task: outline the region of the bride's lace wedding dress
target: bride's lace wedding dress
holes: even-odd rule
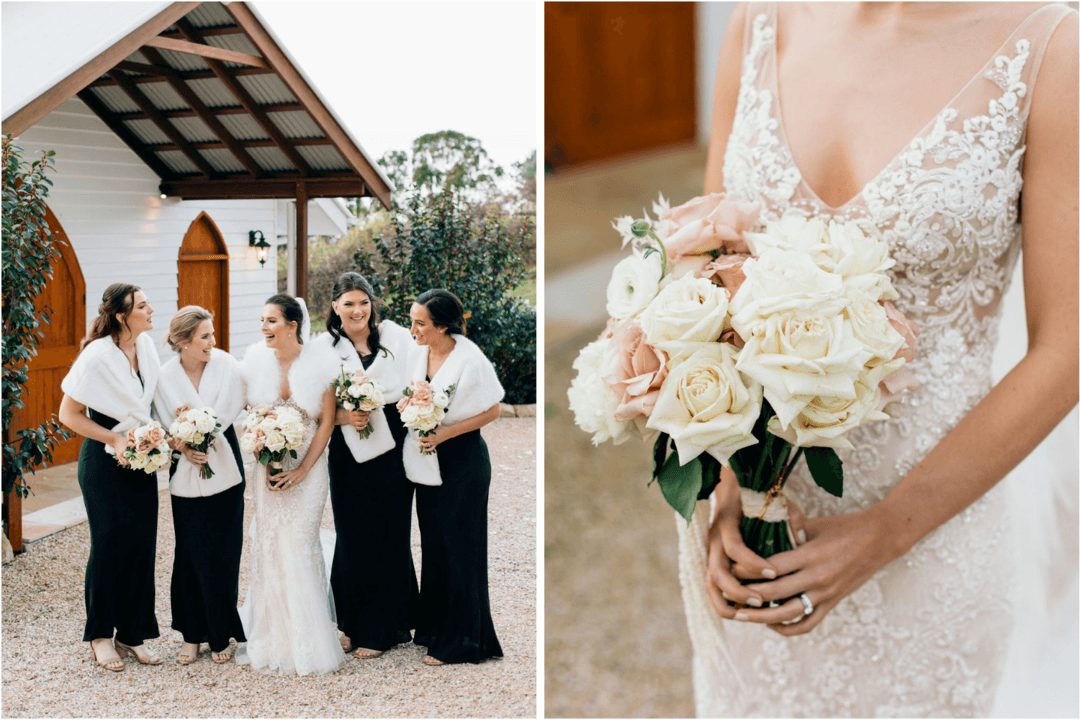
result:
[[[916,361],[909,365],[920,383],[890,409],[895,418],[863,428],[852,440],[857,450],[841,453],[845,474],[845,497],[837,499],[815,488],[802,465],[789,482],[790,493],[812,517],[862,510],[882,499],[991,389],[991,355],[996,343],[1000,303],[1021,248],[1018,211],[1026,123],[1035,76],[1048,38],[1069,10],[1061,5],[1036,9],[949,103],[859,194],[840,207],[826,205],[804,181],[787,144],[776,99],[775,6],[750,5],[737,107],[724,161],[724,182],[728,195],[760,202],[766,219],[792,211],[873,221],[890,243],[898,307],[921,328]],[[787,639],[760,625],[725,622],[712,609],[705,588],[708,509],[701,503],[689,528],[680,518],[680,574],[694,654],[694,683],[699,716],[979,716],[988,713],[1000,679],[1012,618],[1005,496],[996,488],[920,542],[904,557],[880,570],[807,634]]]

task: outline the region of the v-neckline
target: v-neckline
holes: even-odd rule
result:
[[[782,144],[791,166],[799,175],[799,185],[811,198],[831,215],[840,214],[858,201],[862,199],[867,189],[886,173],[915,141],[922,137],[935,125],[945,112],[952,108],[972,84],[985,76],[988,67],[995,63],[998,57],[1003,55],[1016,36],[1034,16],[1053,4],[1043,4],[1024,17],[974,74],[960,88],[915,134],[894,153],[878,171],[859,187],[857,192],[840,205],[832,205],[824,200],[808,181],[797,161],[786,130],[779,88],[778,43],[779,3],[772,3],[771,18],[773,33],[770,50],[772,70],[771,77],[771,90],[773,97],[778,139]]]

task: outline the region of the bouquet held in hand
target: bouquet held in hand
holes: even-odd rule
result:
[[[607,294],[609,322],[600,337],[580,351],[568,397],[578,425],[593,435],[593,442],[623,442],[636,433],[654,444],[653,473],[667,502],[689,522],[697,499],[708,499],[719,480],[720,465],[729,467],[738,479],[743,508],[742,533],[748,547],[763,557],[793,548],[783,487],[799,458],[804,456],[813,481],[830,494],[843,495],[843,470],[836,449],[852,449],[852,430],[889,417],[882,411],[888,400],[914,380],[903,364],[913,358],[917,331],[890,302],[898,297],[887,273],[894,264],[885,241],[871,224],[790,213],[762,223],[756,206],[712,194],[671,209],[661,196],[652,217],[618,219],[614,225],[632,251],[613,271]]]
[[[357,411],[370,412],[380,409],[385,405],[384,390],[377,382],[362,370],[358,369],[351,373],[346,373],[343,366],[339,377],[335,379],[333,386],[334,392],[338,405],[347,411]],[[375,428],[369,423],[363,430],[359,430],[358,434],[361,439],[368,438]]]
[[[138,427],[130,429],[126,432],[127,446],[123,452],[122,457],[132,469],[141,470],[148,474],[154,474],[160,469],[168,466],[171,462],[171,449],[168,444],[168,435],[163,427],[157,421],[152,421]]]
[[[404,389],[402,398],[398,401],[397,406],[403,425],[408,428],[416,431],[419,436],[426,436],[434,434],[444,417],[456,386],[451,386],[445,390],[434,389],[427,381],[417,380]],[[421,448],[421,454],[434,454],[434,451],[428,453]]]
[[[204,453],[213,445],[219,432],[222,427],[213,409],[209,407],[192,408],[187,405],[182,405],[176,409],[176,418],[170,425],[169,432],[172,437],[181,440],[185,445],[193,450]],[[200,468],[200,476],[205,479],[211,478],[215,474],[208,463],[204,463]]]
[[[277,406],[272,408],[256,407],[250,409],[240,440],[241,448],[246,452],[252,453],[260,464],[266,466],[270,475],[277,474],[283,467],[282,463],[287,456],[295,460],[298,456],[296,450],[303,443],[304,429],[302,416],[297,409],[287,406]]]

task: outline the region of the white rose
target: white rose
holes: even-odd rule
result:
[[[845,287],[870,295],[872,300],[894,299],[898,296],[886,272],[896,264],[890,256],[888,244],[874,226],[863,227],[854,222],[843,223],[831,221],[829,225],[828,236],[835,260],[834,272],[844,279]]]
[[[205,413],[196,419],[195,424],[195,428],[202,433],[209,433],[215,428],[216,422],[216,418],[212,415],[208,413]]]
[[[415,422],[419,414],[419,411],[415,405],[408,405],[400,414],[403,424],[410,425]]]
[[[640,319],[641,326],[649,343],[655,346],[660,343],[673,341],[706,342],[716,340],[724,329],[728,306],[728,292],[707,279],[688,275],[679,278],[664,287],[643,312]]]
[[[824,270],[831,272],[835,269],[835,261],[826,231],[827,227],[824,221],[815,217],[808,218],[795,213],[789,213],[779,219],[768,222],[764,233],[748,233],[744,235],[753,255],[760,255],[768,249],[792,250],[807,254],[814,263]]]
[[[583,430],[591,434],[594,446],[610,439],[618,445],[630,438],[633,423],[615,420],[615,413],[621,402],[621,398],[604,379],[607,368],[611,361],[610,339],[603,338],[595,341],[584,347],[573,363],[573,368],[578,371],[567,392],[569,406],[575,417],[575,423]]]
[[[351,411],[354,410],[355,406],[352,402],[346,401],[342,403],[342,407],[347,411]]]
[[[786,428],[803,408],[817,396],[855,399],[854,383],[871,354],[853,334],[851,323],[841,314],[807,316],[794,311],[770,316],[756,327],[751,334],[743,336],[746,343],[739,355],[736,367],[762,384],[765,396],[780,419],[782,427]]]
[[[284,448],[286,444],[286,438],[281,432],[273,431],[266,434],[265,447],[270,451],[275,452]]]
[[[253,435],[245,432],[240,438],[240,446],[243,452],[249,454],[253,454],[255,449]]]
[[[613,270],[607,289],[607,311],[610,316],[619,320],[636,316],[657,294],[661,277],[661,259],[659,253],[653,253],[647,258],[635,253],[618,263]]]
[[[888,415],[880,411],[881,400],[880,383],[884,377],[895,370],[903,361],[896,360],[865,371],[857,378],[854,387],[854,397],[848,399],[829,396],[813,398],[793,420],[787,428],[782,427],[778,417],[772,418],[769,423],[769,432],[799,447],[830,447],[836,449],[854,449],[847,436],[854,429],[872,421],[888,419]]]
[[[347,394],[354,398],[358,398],[364,393],[360,385],[352,384],[348,386]]]
[[[132,469],[141,470],[145,469],[149,458],[145,454],[136,453],[133,458],[129,459],[130,466]]]
[[[183,440],[187,441],[191,437],[195,434],[196,428],[194,424],[190,422],[183,422],[179,424],[178,433],[174,433]]]
[[[646,427],[669,434],[676,445],[680,464],[685,464],[706,451],[725,465],[733,453],[757,442],[751,431],[761,411],[762,388],[756,383],[738,372],[735,362],[737,351],[727,343],[685,343],[673,349],[668,372]]]
[[[759,323],[771,315],[793,311],[802,312],[804,316],[830,316],[839,312],[848,303],[843,293],[843,281],[839,276],[822,270],[803,252],[766,249],[761,256],[747,260],[742,267],[746,279],[730,302],[731,326],[745,339]]]
[[[860,293],[855,293],[844,313],[850,321],[854,336],[871,352],[873,358],[882,361],[892,360],[904,344],[904,338],[890,323],[885,310],[879,303]]]

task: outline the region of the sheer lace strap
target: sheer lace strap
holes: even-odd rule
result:
[[[1014,36],[1022,34],[1031,43],[1030,56],[1025,75],[1027,79],[1027,92],[1024,100],[1023,115],[1027,115],[1034,93],[1035,84],[1044,54],[1052,36],[1063,20],[1071,14],[1076,14],[1075,10],[1062,3],[1056,3],[1042,7],[1027,18],[1015,32]]]
[[[743,55],[741,71],[741,82],[751,81],[755,88],[766,82],[767,73],[762,71],[764,66],[771,56],[766,50],[769,46],[775,34],[775,24],[776,14],[775,2],[752,2],[746,4],[746,10],[743,35]]]

